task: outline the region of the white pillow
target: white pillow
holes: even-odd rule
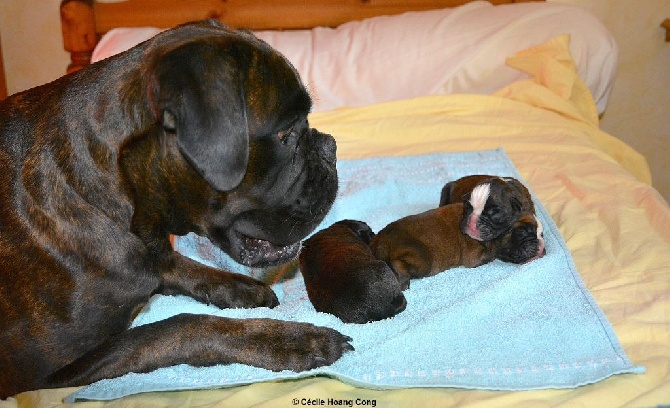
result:
[[[600,113],[604,111],[614,78],[618,59],[618,49],[612,36],[596,18],[585,9],[556,3],[536,2],[494,6],[487,2],[479,1],[454,8],[408,13],[392,16],[383,16],[344,24],[334,29],[319,27],[309,30],[285,31],[257,31],[257,35],[287,57],[294,65],[312,94],[315,112],[346,106],[358,106],[431,94],[460,93],[490,94],[516,80],[527,78],[525,74],[505,65],[505,59],[519,51],[545,42],[561,34],[571,34],[570,49],[581,76],[592,92]],[[93,55],[94,62],[126,49],[160,32],[157,28],[113,29],[102,38]]]

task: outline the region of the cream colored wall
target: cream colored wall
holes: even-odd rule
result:
[[[620,48],[620,58],[618,72],[608,106],[602,118],[601,128],[624,141],[636,149],[646,157],[652,170],[653,184],[670,203],[670,42],[665,42],[665,31],[660,26],[661,22],[670,17],[670,0],[547,0],[561,3],[577,5],[591,10],[613,34]]]
[[[69,61],[69,57],[63,49],[59,14],[60,0],[0,0],[0,29],[8,92],[13,93],[23,90],[54,80],[64,73]]]
[[[619,44],[621,57],[619,70],[608,108],[603,117],[602,128],[631,145],[647,157],[652,170],[655,187],[670,201],[670,43],[664,42],[664,33],[659,24],[666,18],[670,18],[670,0],[547,0],[576,5],[590,9],[611,31]],[[61,0],[0,0],[0,29],[9,94],[54,80],[63,73],[68,63],[68,56],[62,49],[58,8]]]

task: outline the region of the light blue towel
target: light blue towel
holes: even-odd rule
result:
[[[231,317],[269,317],[292,321],[303,321],[334,328],[351,337],[355,348],[331,366],[300,373],[285,371],[279,373],[239,364],[199,368],[182,365],[160,369],[148,374],[129,374],[119,378],[97,382],[69,396],[67,401],[112,399],[143,392],[227,387],[257,382],[325,375],[359,387],[382,389],[405,387],[454,387],[499,390],[520,390],[575,387],[595,382],[619,373],[641,373],[645,369],[633,365],[621,347],[608,321],[585,287],[557,228],[544,207],[535,199],[538,215],[545,227],[547,255],[523,266],[496,261],[475,269],[456,268],[429,278],[414,281],[405,293],[408,305],[405,311],[390,319],[366,324],[344,324],[332,315],[316,312],[309,302],[301,275],[290,266],[273,270],[257,270],[235,266],[236,270],[264,279],[285,278],[273,286],[281,303],[277,308],[221,310],[181,296],[155,296],[133,324],[139,325],[163,319],[181,312],[212,314]],[[423,155],[408,157],[339,161],[340,189],[338,199],[321,228],[346,218],[366,221],[376,232],[395,219],[437,207],[442,186],[448,181],[470,174],[491,174],[522,179],[502,149],[467,153]],[[191,235],[177,240],[177,250],[212,266],[233,266],[232,261],[206,241]]]

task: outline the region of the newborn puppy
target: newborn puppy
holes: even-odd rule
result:
[[[395,315],[405,309],[406,301],[397,277],[387,264],[373,256],[369,246],[370,241],[374,234],[366,223],[352,220],[343,220],[335,223],[328,228],[318,232],[304,242],[299,258],[300,268],[303,275],[309,298],[317,311],[333,314],[346,323],[363,323],[384,319]]]
[[[520,264],[529,262],[539,258],[546,254],[545,245],[545,241],[543,235],[543,225],[534,214],[524,214],[513,226],[512,231],[501,238],[502,244],[498,251],[497,258],[503,261]]]
[[[386,262],[398,276],[404,290],[409,286],[409,279],[431,276],[450,268],[459,266],[474,267],[482,265],[495,259],[503,243],[502,239],[482,242],[471,238],[460,231],[459,222],[463,215],[464,203],[454,203],[418,214],[405,217],[391,223],[374,236],[370,244],[373,253],[377,258]]]
[[[474,239],[481,239],[485,236],[496,236],[502,242],[496,258],[517,264],[525,263],[543,256],[546,252],[543,234],[543,226],[535,214],[535,208],[529,192],[525,186],[515,178],[507,177],[498,177],[487,175],[472,175],[447,183],[441,191],[440,206],[464,201],[464,213],[461,222],[461,231]],[[521,208],[518,217],[514,218],[517,206]],[[476,208],[483,208],[478,217]]]
[[[440,206],[460,202],[464,203],[464,213],[461,222],[461,231],[477,241],[487,241],[499,238],[508,233],[516,221],[525,213],[534,214],[535,210],[530,194],[523,184],[514,178],[485,175],[472,175],[445,184],[441,193]]]

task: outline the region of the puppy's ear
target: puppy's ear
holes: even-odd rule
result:
[[[354,220],[343,220],[338,222],[338,223],[346,226],[360,239],[366,244],[369,245],[371,241],[375,234],[366,222]]]
[[[154,86],[152,97],[156,114],[166,132],[176,134],[179,148],[186,159],[213,188],[219,191],[230,191],[241,182],[245,174],[249,156],[249,139],[246,115],[245,93],[239,67],[233,56],[236,51],[232,45],[229,54],[204,42],[193,42],[174,49],[161,57],[154,67]]]
[[[448,183],[442,188],[441,192],[441,196],[439,206],[440,207],[451,203],[451,194],[453,186],[455,182],[453,181]]]
[[[526,187],[518,180],[514,178],[510,177],[504,177],[503,180],[515,191],[513,192],[519,196],[514,197],[511,201],[512,208],[516,211],[524,211],[524,199],[528,201],[531,208],[526,210],[534,211],[534,208],[532,206],[532,200],[528,191]]]

